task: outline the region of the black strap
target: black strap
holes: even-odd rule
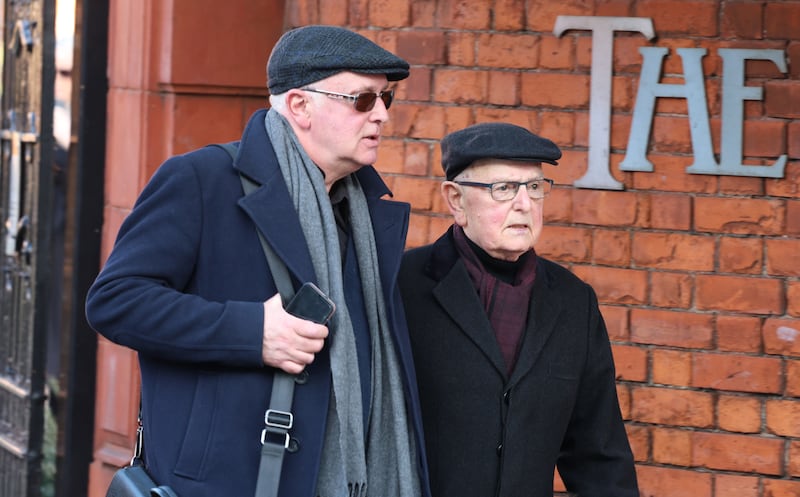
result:
[[[290,442],[289,431],[294,423],[291,411],[295,383],[294,376],[278,369],[274,376],[270,403],[264,418],[265,426],[261,435],[262,450],[255,497],[277,497],[283,459]],[[257,230],[260,241],[277,288],[284,304],[288,303],[295,294],[288,270],[266,241],[261,232]],[[244,193],[249,194],[259,186],[245,176],[240,174]],[[234,161],[238,145],[234,142],[217,145],[226,150]]]

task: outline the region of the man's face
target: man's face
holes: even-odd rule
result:
[[[329,176],[335,180],[345,176],[365,165],[374,164],[377,158],[382,128],[390,117],[384,103],[379,97],[372,109],[364,112],[357,111],[352,100],[342,99],[323,94],[306,91],[305,93],[309,98],[309,141],[304,145],[313,161]],[[307,86],[317,90],[353,95],[365,92],[379,93],[388,87],[387,78],[383,75],[372,75],[343,72]]]
[[[457,185],[452,182],[445,182],[442,187],[442,192],[454,217],[455,222],[463,228],[466,236],[493,257],[503,260],[514,261],[533,247],[541,233],[543,221],[543,207],[544,199],[531,199],[524,188],[520,188],[511,200],[499,201],[493,199],[488,188]],[[482,160],[469,167],[456,179],[482,183],[492,183],[506,181],[525,182],[543,178],[542,165],[528,162],[497,160]]]

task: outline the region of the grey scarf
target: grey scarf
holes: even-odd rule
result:
[[[325,188],[323,175],[300,145],[288,122],[277,112],[270,110],[265,119],[265,125],[301,223],[320,288],[335,301],[337,310],[330,325],[330,352],[332,379],[332,391],[316,495],[323,497],[416,497],[421,494],[417,470],[417,452],[405,405],[400,367],[390,333],[378,269],[377,256],[371,220],[364,194],[355,176],[351,175],[343,179],[350,205],[350,218],[372,345],[372,378],[369,421],[365,431],[362,419],[362,399],[353,326],[346,306],[337,229],[329,196]]]

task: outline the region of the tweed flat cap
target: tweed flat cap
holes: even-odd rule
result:
[[[268,85],[271,94],[276,95],[294,88],[300,88],[343,71],[370,74],[384,74],[390,82],[407,78],[409,74],[409,64],[404,60],[379,46],[365,37],[344,28],[334,26],[310,25],[288,31],[279,39],[270,56],[267,67]]]
[[[441,142],[442,164],[447,180],[451,180],[475,161],[488,158],[542,163],[556,165],[562,154],[558,146],[548,139],[536,135],[521,126],[505,123],[480,123],[446,135]]]

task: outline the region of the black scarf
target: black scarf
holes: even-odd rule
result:
[[[453,231],[455,245],[464,263],[477,292],[494,332],[506,364],[506,373],[510,376],[516,362],[521,338],[526,327],[532,291],[536,273],[536,255],[533,249],[525,253],[516,262],[503,261],[492,257],[476,244],[467,238],[461,227],[456,225]]]

